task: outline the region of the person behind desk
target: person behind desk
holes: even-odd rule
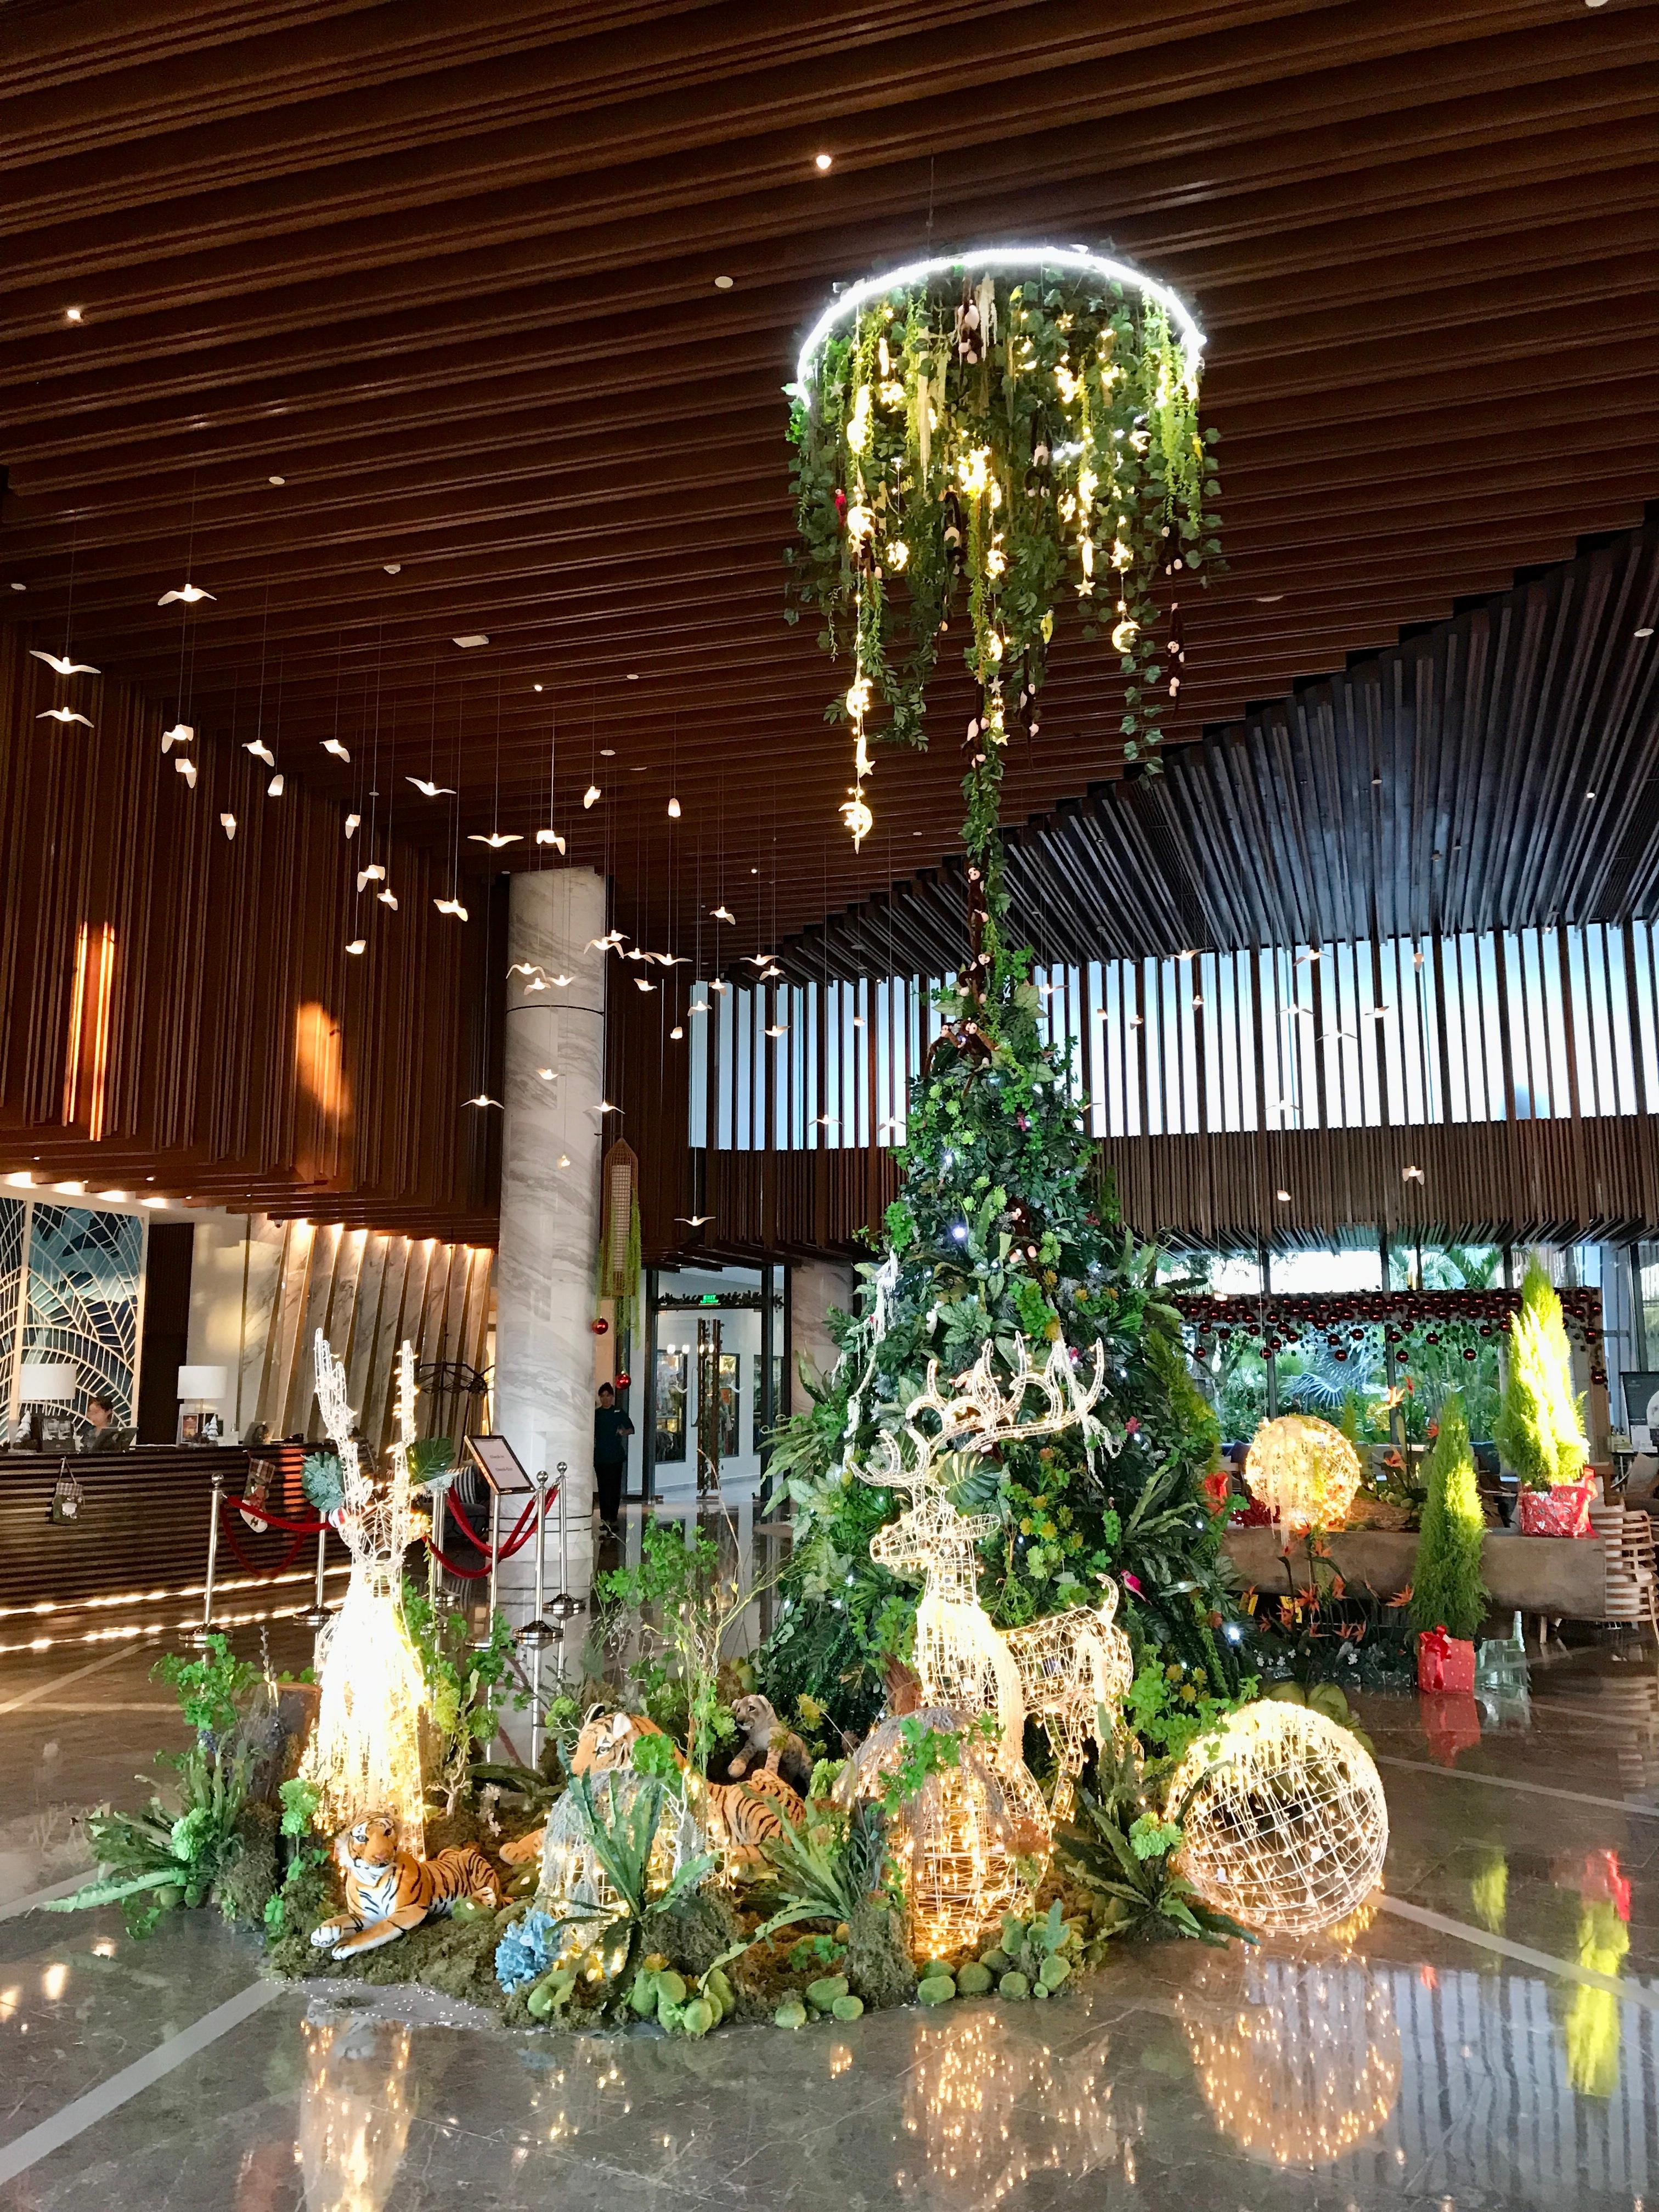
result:
[[[118,1426],[114,1423],[114,1403],[102,1393],[94,1393],[88,1398],[85,1417],[88,1431],[80,1440],[79,1449],[83,1452],[111,1452],[131,1449],[135,1433],[131,1427]]]
[[[593,1460],[596,1492],[603,1531],[615,1538],[619,1533],[622,1491],[628,1456],[627,1439],[635,1433],[624,1408],[617,1404],[613,1386],[607,1382],[599,1387],[594,1418]]]

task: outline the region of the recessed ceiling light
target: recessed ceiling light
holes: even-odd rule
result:
[[[287,480],[284,476],[275,474],[268,476],[268,482],[271,486],[281,487],[285,485]]]
[[[1587,790],[1584,794],[1584,799],[1587,803],[1595,799],[1596,794],[1594,790]]]
[[[727,290],[732,289],[733,280],[728,276],[722,275],[717,276],[713,280],[716,289]]]
[[[544,685],[539,683],[535,683],[532,687],[533,690],[538,693],[541,693],[544,690]]]
[[[815,156],[815,166],[819,172],[826,172],[831,167],[833,156],[826,152],[821,152]]]
[[[615,757],[615,749],[607,747],[599,749],[600,757],[611,758]]]
[[[1645,625],[1636,628],[1633,634],[1637,638],[1645,639],[1650,637],[1654,635],[1654,629],[1652,625]]]
[[[82,319],[82,310],[78,307],[71,307],[65,311],[66,319],[71,323],[79,324]]]
[[[1276,1191],[1275,1195],[1278,1201],[1281,1203],[1291,1203],[1291,1194],[1289,1190],[1280,1188]]]
[[[750,872],[753,876],[757,876],[759,872],[758,866],[751,866]]]
[[[636,672],[629,672],[627,675],[626,680],[632,682],[637,682],[639,678]]]
[[[1277,604],[1281,601],[1285,595],[1281,592],[1257,596],[1256,603],[1261,605]]]
[[[27,586],[21,581],[12,581],[10,587],[14,592],[25,592]]]
[[[392,563],[384,564],[384,572],[390,575],[394,576],[401,573],[401,563],[397,562]]]
[[[471,649],[487,646],[489,641],[489,635],[482,633],[470,633],[453,636],[453,641],[461,649]]]

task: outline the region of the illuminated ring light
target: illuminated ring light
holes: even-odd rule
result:
[[[1342,1528],[1362,1477],[1357,1449],[1342,1431],[1331,1424],[1311,1415],[1291,1413],[1265,1422],[1257,1431],[1247,1455],[1244,1475],[1251,1497],[1271,1514],[1277,1527],[1285,1535],[1302,1534],[1311,1528],[1328,1530]]]
[[[1129,287],[1162,307],[1182,338],[1189,371],[1197,372],[1206,338],[1188,306],[1170,289],[1125,263],[1077,246],[987,246],[913,262],[850,285],[823,312],[803,345],[797,362],[796,386],[803,398],[811,385],[816,361],[834,327],[869,302],[896,291],[921,287],[935,276],[958,270],[1029,272],[1062,269]]]
[[[1266,1699],[1243,1707],[1188,1749],[1169,1786],[1166,1817],[1179,1820],[1185,1835],[1175,1864],[1206,1902],[1254,1930],[1297,1936],[1319,1932],[1344,1921],[1369,1896],[1381,1876],[1389,1835],[1387,1802],[1376,1765],[1353,1733],[1314,1709]]]

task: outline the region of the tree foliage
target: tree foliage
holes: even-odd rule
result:
[[[1462,1398],[1454,1392],[1441,1406],[1438,1436],[1424,1469],[1428,1486],[1414,1570],[1411,1612],[1414,1626],[1426,1633],[1441,1626],[1453,1637],[1469,1640],[1478,1633],[1489,1597],[1481,1577],[1485,1524]]]

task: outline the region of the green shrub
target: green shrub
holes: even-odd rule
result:
[[[1471,1640],[1479,1631],[1489,1601],[1481,1573],[1485,1523],[1461,1394],[1452,1393],[1441,1406],[1438,1436],[1425,1468],[1428,1488],[1414,1568],[1411,1614],[1415,1626],[1425,1633],[1442,1626],[1452,1637]]]

